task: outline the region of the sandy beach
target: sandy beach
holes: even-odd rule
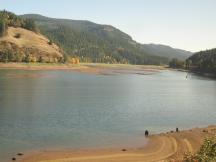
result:
[[[40,151],[33,153],[26,154],[22,158],[18,159],[21,162],[85,162],[142,162],[151,162],[158,161],[156,162],[177,161],[182,161],[184,154],[189,152],[194,153],[198,150],[206,137],[211,137],[216,135],[216,125],[212,126],[209,126],[205,128],[197,128],[176,132],[171,131],[169,132],[153,135],[148,136],[148,143],[144,146],[140,148],[103,149],[85,150],[70,150]]]

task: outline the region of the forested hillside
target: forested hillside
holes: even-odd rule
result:
[[[187,59],[186,62],[187,67],[193,70],[195,70],[199,72],[210,73],[212,73],[216,75],[216,48],[211,50],[201,51],[196,53],[192,56]]]
[[[144,44],[143,43],[142,48],[144,51],[153,55],[164,57],[166,57],[170,59],[177,59],[181,61],[184,61],[194,53],[187,51],[179,49],[176,49],[169,46],[158,44]]]
[[[56,44],[61,47],[61,51],[64,55],[64,60],[60,57],[57,62],[64,62],[68,60],[72,57],[83,62],[117,63],[144,64],[154,64],[159,65],[164,64],[168,64],[171,59],[176,58],[183,60],[190,56],[190,52],[172,48],[168,46],[151,44],[143,45],[133,40],[129,35],[110,25],[101,25],[87,21],[71,20],[50,18],[34,14],[18,16],[8,11],[0,11],[0,37],[8,37],[1,40],[1,60],[6,60],[11,61],[20,60],[24,61],[29,59],[24,58],[20,59],[8,59],[7,55],[12,55],[21,56],[17,53],[22,53],[22,57],[27,57],[30,50],[32,54],[36,52],[31,47],[25,48],[23,42],[29,42],[32,40],[21,40],[24,38],[31,38],[25,34],[33,35],[38,34],[42,34],[48,37],[49,48]],[[36,34],[31,34],[19,29],[11,29],[14,28],[20,28],[30,30]],[[42,61],[45,62],[51,62],[47,58]],[[39,49],[44,51],[47,44],[43,47]],[[10,34],[16,34],[14,35],[7,35],[10,27]],[[19,48],[19,44],[23,45],[22,49]],[[39,40],[32,45],[36,45]],[[37,57],[37,61],[42,60]],[[23,36],[19,33],[23,33]],[[16,44],[18,40],[20,42]]]
[[[160,56],[160,50],[151,49],[151,50],[145,48],[140,44],[134,41],[130,36],[111,26],[107,25],[101,25],[97,24],[87,21],[69,20],[63,19],[55,19],[46,17],[39,15],[34,15],[24,15],[21,17],[34,19],[37,25],[42,33],[47,36],[54,42],[61,46],[69,55],[74,55],[79,57],[81,61],[88,62],[120,63],[143,64],[167,64],[171,58],[172,58],[181,53],[175,52],[178,50],[172,50],[171,54],[176,53],[173,57],[167,57],[164,53],[164,56]]]
[[[4,36],[6,34],[7,30],[7,29],[9,26],[12,27],[17,27],[15,28],[19,27],[24,28],[28,30],[35,31],[33,32],[38,32],[38,30],[33,20],[34,19],[24,19],[18,16],[11,12],[6,11],[4,10],[5,11],[0,11],[0,36]]]

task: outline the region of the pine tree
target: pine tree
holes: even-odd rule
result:
[[[7,35],[6,34],[7,26],[5,21],[3,17],[0,17],[0,37]]]
[[[26,19],[25,22],[24,28],[26,28],[28,30],[35,31],[33,32],[38,32],[38,30],[35,23],[33,19]]]

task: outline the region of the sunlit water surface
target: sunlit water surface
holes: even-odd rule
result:
[[[178,126],[180,129],[198,126],[205,126],[216,123],[216,81],[191,75],[187,78],[185,72],[165,71],[152,75],[134,75],[130,74],[110,75],[98,75],[79,73],[68,71],[35,71],[13,70],[0,70],[0,162],[10,158],[18,152],[23,152],[33,150],[41,150],[55,148],[84,148],[140,146],[144,144],[144,130],[148,129],[151,133],[155,133],[163,131],[168,131]]]

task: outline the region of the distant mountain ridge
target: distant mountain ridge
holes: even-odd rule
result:
[[[143,44],[142,46],[143,50],[144,50],[152,54],[153,55],[164,57],[166,57],[170,59],[176,58],[180,60],[185,60],[193,54],[193,53],[188,51],[179,49],[173,48],[169,46],[160,44]]]
[[[166,46],[162,45],[148,44],[140,44],[135,41],[127,34],[112,26],[108,25],[102,25],[91,22],[90,21],[76,20],[61,19],[51,18],[35,14],[27,14],[25,15],[21,15],[21,17],[26,18],[30,18],[34,20],[39,28],[41,32],[54,42],[58,44],[66,53],[70,55],[79,57],[81,61],[92,62],[117,63],[145,64],[167,64],[172,58],[176,58],[184,60],[193,54],[187,51],[176,49]]]

